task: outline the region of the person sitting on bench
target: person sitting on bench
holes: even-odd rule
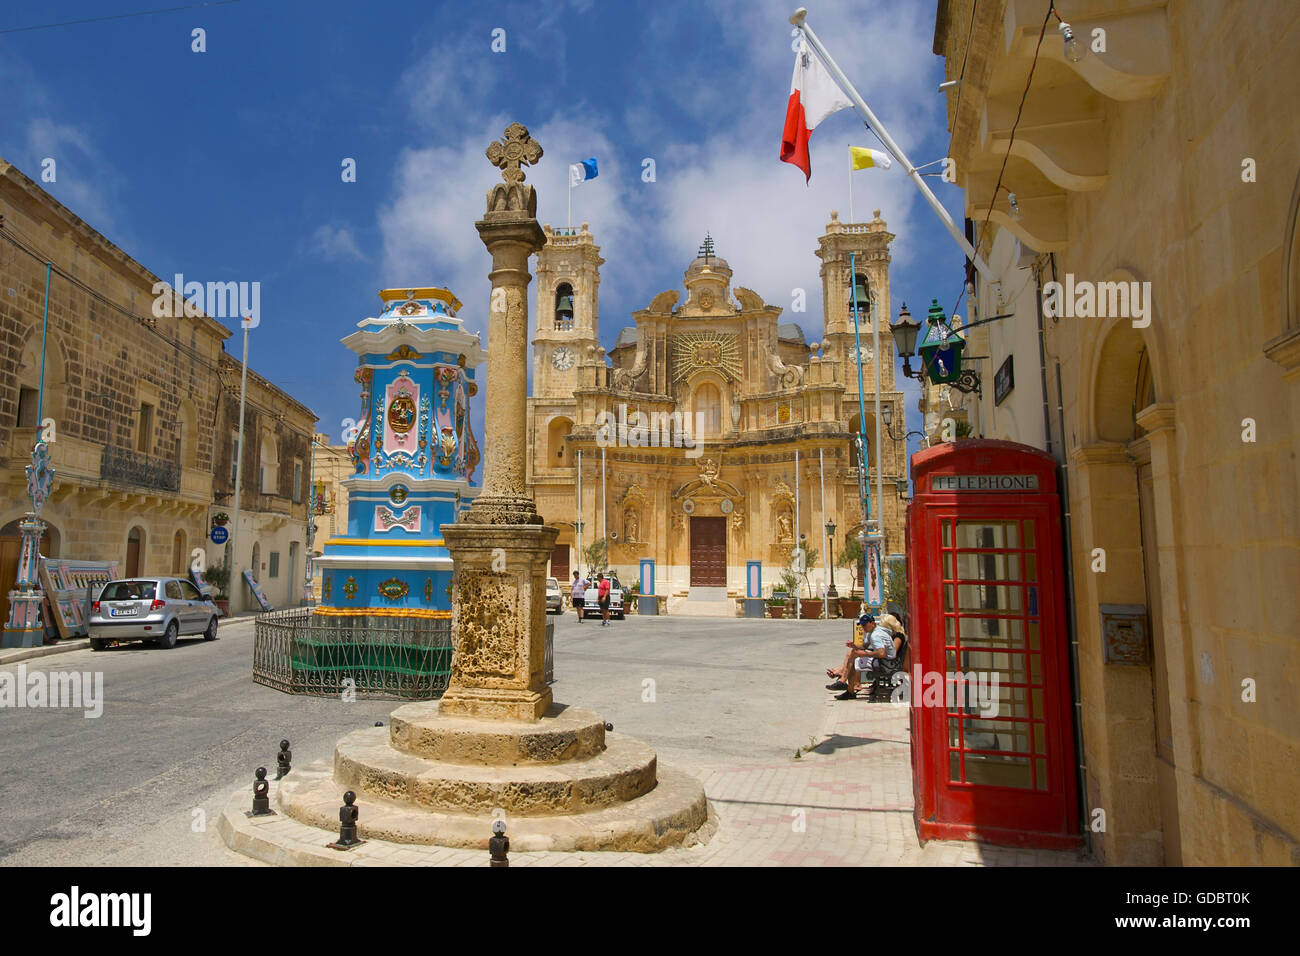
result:
[[[827,674],[836,679],[830,684],[826,685],[827,689],[844,691],[835,698],[841,700],[855,699],[862,680],[861,672],[874,670],[879,660],[894,659],[902,640],[885,624],[886,618],[892,623],[898,623],[896,618],[887,615],[878,622],[872,614],[864,613],[857,622],[867,634],[862,647],[856,646],[854,642],[848,642],[848,652],[839,671],[828,669]]]

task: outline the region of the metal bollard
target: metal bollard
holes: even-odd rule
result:
[[[338,840],[326,846],[340,850],[348,850],[367,842],[358,838],[358,823],[359,809],[354,805],[356,797],[355,793],[350,790],[343,795],[344,805],[339,810],[340,828]]]
[[[376,721],[374,725],[376,727],[383,727],[384,725],[383,721]]]
[[[290,742],[286,739],[282,739],[280,743],[280,751],[277,755],[277,780],[281,779],[289,773],[291,769],[291,763],[292,753],[290,749]]]
[[[608,732],[612,732],[614,729],[614,725],[610,722],[605,722],[605,730]]]
[[[508,854],[510,842],[505,834],[506,824],[504,820],[497,819],[492,823],[493,836],[489,839],[490,861],[490,867],[509,867]]]
[[[270,809],[268,792],[269,784],[266,779],[267,770],[263,767],[258,767],[255,772],[255,781],[253,787],[253,801],[252,810],[245,815],[250,816],[272,815],[276,812]]]

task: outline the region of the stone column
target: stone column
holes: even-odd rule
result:
[[[545,678],[545,569],[559,529],[544,526],[526,487],[527,423],[526,404],[529,256],[543,247],[545,236],[535,217],[536,201],[533,187],[524,185],[521,166],[538,162],[543,150],[517,122],[506,129],[503,140],[489,145],[486,156],[503,171],[503,181],[488,191],[486,216],[475,225],[492,258],[483,489],[460,522],[442,526],[443,539],[453,559],[452,632],[454,647],[451,678],[438,710],[442,715],[513,720],[535,720],[547,713],[553,699]]]

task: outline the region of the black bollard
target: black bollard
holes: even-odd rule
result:
[[[509,867],[508,854],[510,842],[505,834],[506,824],[504,820],[497,819],[492,823],[493,836],[489,839],[490,861],[490,867]]]
[[[246,813],[249,817],[265,815],[272,815],[276,812],[270,809],[268,793],[269,785],[266,779],[266,768],[260,767],[255,770],[255,782],[253,786],[253,804],[251,812]]]
[[[290,742],[286,739],[282,739],[280,743],[280,751],[277,755],[277,780],[281,779],[289,773],[291,769],[291,763],[292,753],[290,749]]]
[[[605,730],[608,732],[612,732],[614,729],[614,725],[610,722],[605,722]]]
[[[358,821],[359,809],[354,805],[356,797],[355,793],[349,789],[343,796],[344,803],[339,812],[340,826],[339,837],[337,841],[326,845],[339,850],[348,850],[367,842],[358,838]]]
[[[376,727],[380,727],[384,726],[384,725],[383,721],[376,721],[374,725]]]

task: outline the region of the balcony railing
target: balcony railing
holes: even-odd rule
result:
[[[101,479],[112,483],[174,492],[180,490],[180,468],[176,463],[113,446],[105,446],[101,455],[100,474]]]

